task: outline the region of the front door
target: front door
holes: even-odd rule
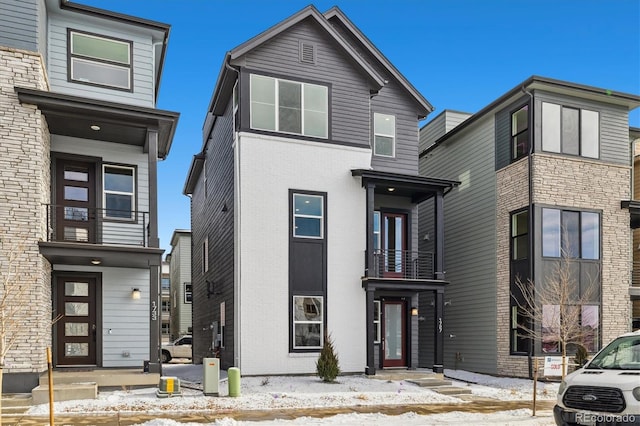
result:
[[[407,367],[406,350],[406,303],[403,301],[382,301],[383,325],[382,336],[383,356],[383,360],[382,364],[383,368],[390,367]]]
[[[57,366],[96,365],[96,279],[92,277],[85,277],[81,276],[75,277],[57,277],[57,307],[56,314],[61,318],[56,322],[57,350]]]
[[[56,207],[55,211],[56,221],[56,241],[87,242],[95,242],[95,209],[96,205],[95,192],[95,164],[58,158],[56,165],[56,195]]]
[[[383,212],[383,242],[384,264],[383,277],[401,278],[406,276],[406,259],[410,257],[407,254],[407,215],[402,213],[391,213]]]

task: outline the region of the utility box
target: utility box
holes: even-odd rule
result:
[[[209,396],[219,396],[219,390],[220,368],[219,358],[203,358],[203,391],[204,395]]]
[[[162,398],[170,397],[175,396],[181,396],[182,394],[180,386],[180,381],[177,377],[165,376],[161,376],[160,379],[159,388],[156,392],[157,397]]]

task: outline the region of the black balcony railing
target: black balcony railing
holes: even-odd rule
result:
[[[423,252],[404,250],[375,250],[373,257],[373,264],[369,271],[369,278],[392,278],[412,280],[427,279],[434,279],[434,252]]]
[[[126,211],[109,209],[80,207],[48,204],[45,204],[48,230],[48,241],[58,241],[95,244],[103,244],[126,245],[148,247],[149,238],[148,237],[149,213],[140,211]]]

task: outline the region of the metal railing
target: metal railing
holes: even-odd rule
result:
[[[434,279],[434,253],[405,250],[375,250],[373,256],[373,264],[369,271],[369,277],[376,278],[419,279]]]
[[[94,244],[107,244],[137,246],[148,247],[149,213],[141,211],[128,211],[110,209],[78,207],[50,204],[45,204],[48,231],[47,241],[61,241]]]

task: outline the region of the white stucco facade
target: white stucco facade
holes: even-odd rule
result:
[[[366,198],[360,179],[352,176],[351,169],[370,169],[371,149],[360,148],[268,136],[240,133],[235,144],[235,199],[236,301],[235,318],[236,363],[244,375],[314,373],[318,353],[289,353],[289,338],[292,321],[289,317],[291,298],[289,292],[289,190],[326,192],[327,214],[327,228],[325,234],[327,245],[327,294],[325,302],[327,309],[326,327],[332,338],[343,372],[363,371],[366,360],[366,345],[365,296],[361,282],[364,266],[364,253],[366,246]]]

